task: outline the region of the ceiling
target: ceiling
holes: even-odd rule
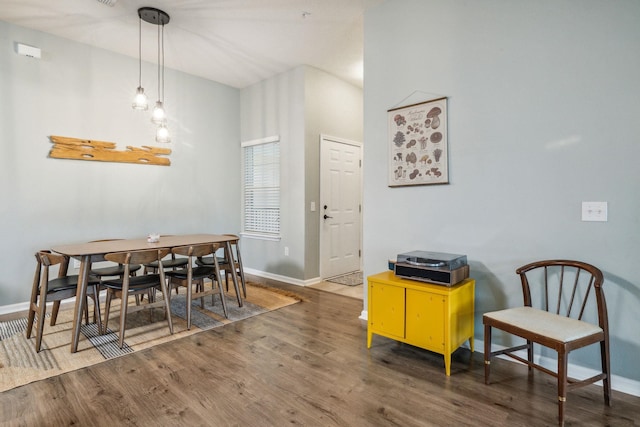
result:
[[[139,22],[137,11],[138,7],[149,6],[163,10],[170,15],[170,22],[164,26],[165,66],[241,89],[302,64],[319,68],[362,88],[363,16],[365,9],[380,4],[383,0],[0,0],[0,20],[126,55],[137,59]],[[157,26],[142,21],[142,57],[144,61],[157,63]]]

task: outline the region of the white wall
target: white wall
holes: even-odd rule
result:
[[[239,232],[240,188],[237,173],[239,162],[239,90],[172,70],[166,70],[165,100],[173,142],[169,146],[172,150],[170,167],[54,159],[47,157],[52,145],[48,137],[56,135],[116,142],[119,150],[130,146],[155,145],[155,130],[149,119],[150,112],[138,112],[131,109],[132,96],[138,83],[138,60],[5,23],[0,21],[0,221],[0,306],[28,301],[35,264],[34,252],[58,244],[87,241],[93,239],[142,237],[153,231],[163,234],[207,232]],[[143,63],[143,83],[152,102],[156,96],[155,64]],[[42,48],[41,60],[16,55],[14,50],[15,41]]]
[[[571,258],[593,263],[604,271],[611,329],[612,370],[615,375],[640,381],[636,360],[640,350],[640,330],[637,322],[640,288],[636,266],[640,249],[640,199],[638,195],[640,147],[640,55],[640,3],[636,1],[560,0],[519,1],[505,0],[389,0],[365,15],[364,267],[366,276],[387,269],[387,259],[407,251],[418,249],[467,254],[476,283],[475,338],[482,340],[482,312],[522,304],[521,288],[514,270],[527,262],[547,258]],[[409,97],[413,102],[429,98],[425,93],[444,95],[449,98],[449,185],[387,188],[387,111]],[[608,201],[609,221],[605,223],[581,222],[581,201]],[[599,366],[597,351],[576,354],[571,363],[588,367]]]

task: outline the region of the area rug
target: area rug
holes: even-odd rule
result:
[[[355,286],[359,285],[363,283],[363,274],[361,270],[357,272],[349,273],[347,274],[326,279],[326,281],[343,285],[350,286]]]
[[[229,318],[224,318],[220,297],[215,295],[213,305],[211,296],[205,297],[205,308],[200,308],[200,299],[192,303],[192,327],[187,331],[185,297],[185,287],[171,297],[172,318],[174,333],[170,335],[163,309],[144,310],[128,314],[125,344],[122,349],[118,346],[119,300],[112,306],[107,334],[99,335],[95,324],[82,325],[77,352],[72,354],[70,348],[73,308],[60,311],[56,325],[51,326],[46,318],[41,352],[35,353],[35,330],[30,340],[26,339],[27,318],[0,322],[0,392],[32,382],[61,374],[170,341],[294,304],[302,300],[296,295],[254,283],[247,282],[247,299],[243,300],[243,307],[239,307],[233,289],[225,295]]]

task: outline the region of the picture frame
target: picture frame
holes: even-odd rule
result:
[[[388,110],[388,130],[389,158],[388,187],[440,184],[448,184],[448,143],[447,120],[447,97],[440,98]]]

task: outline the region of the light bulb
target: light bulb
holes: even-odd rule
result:
[[[160,124],[164,123],[166,120],[166,113],[164,109],[163,104],[161,101],[157,101],[155,106],[153,110],[151,120],[153,123]]]
[[[139,86],[137,89],[132,106],[133,109],[140,110],[147,110],[148,108],[148,100],[143,88]]]
[[[156,142],[163,143],[167,143],[171,142],[171,141],[168,129],[165,124],[160,124],[157,129],[156,134]]]

